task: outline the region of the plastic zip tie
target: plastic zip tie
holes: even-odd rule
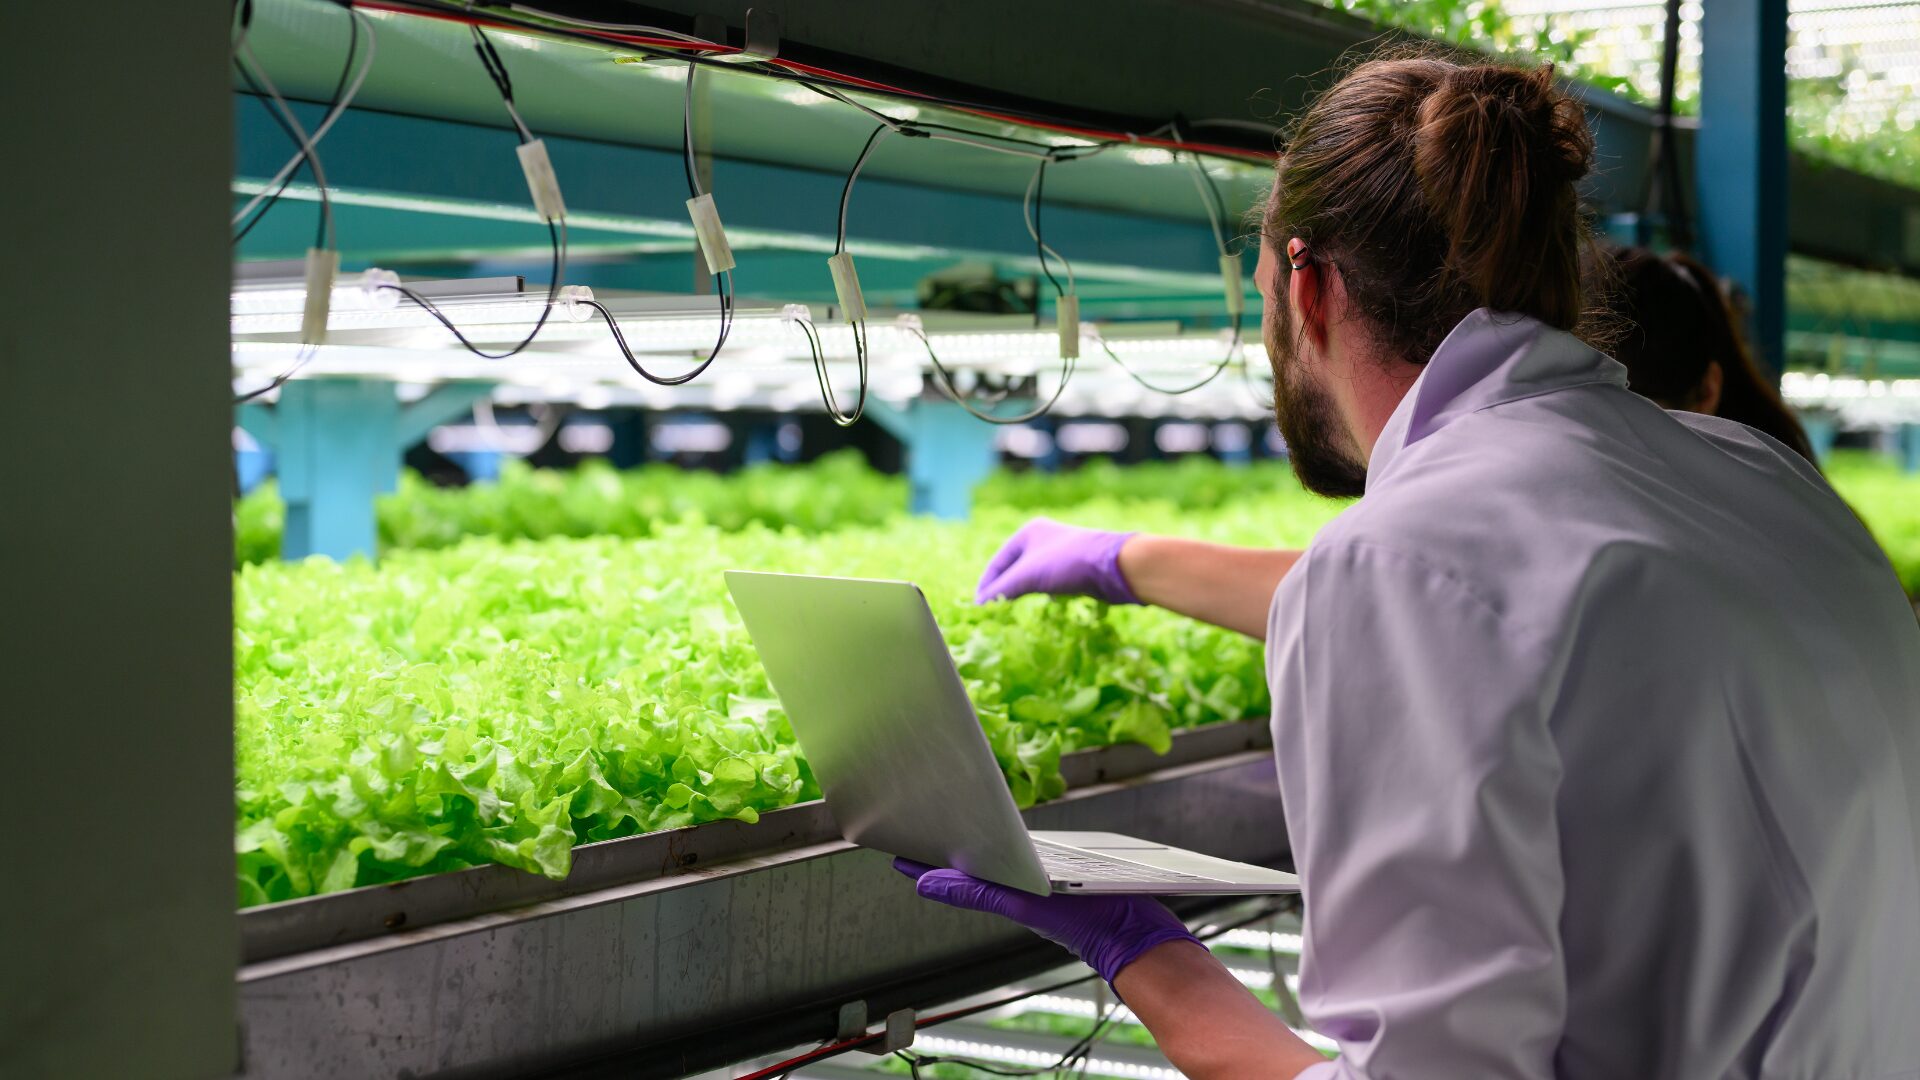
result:
[[[828,260],[839,305],[844,319],[849,322],[864,321],[867,317],[867,310],[857,277],[851,253],[843,250]]]
[[[1056,304],[1056,319],[1059,338],[1059,358],[1064,359],[1077,359],[1080,355],[1080,319],[1078,297],[1074,294],[1065,294],[1058,297]]]
[[[693,227],[709,272],[716,275],[734,269],[736,263],[722,226],[712,194],[706,193],[686,201]]]
[[[300,341],[305,344],[318,346],[324,342],[329,322],[331,297],[339,262],[339,254],[335,249],[309,248],[305,260],[305,294]]]
[[[536,211],[549,222],[557,222],[565,218],[565,207],[557,180],[543,140],[536,139],[519,145],[517,153],[526,177]]]
[[[1222,254],[1219,263],[1225,291],[1226,306],[1230,317],[1238,317],[1244,314],[1245,304],[1245,294],[1242,282],[1240,261],[1238,255]]]

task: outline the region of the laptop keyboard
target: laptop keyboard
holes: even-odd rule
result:
[[[1036,849],[1044,869],[1055,879],[1144,882],[1149,883],[1211,883],[1215,879],[1106,858],[1036,841]]]

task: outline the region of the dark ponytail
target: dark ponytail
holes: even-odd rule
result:
[[[1611,352],[1627,368],[1630,388],[1669,409],[1693,409],[1699,403],[1709,364],[1717,363],[1721,370],[1721,393],[1713,414],[1748,425],[1771,436],[1811,462],[1815,460],[1807,434],[1770,381],[1762,376],[1740,331],[1740,321],[1715,277],[1703,264],[1683,254],[1660,255],[1644,248],[1609,248],[1597,254],[1599,264],[1592,276],[1609,284],[1602,295],[1620,328]]]
[[[1561,330],[1591,331],[1582,279],[1583,250],[1590,244],[1575,185],[1591,169],[1593,142],[1580,106],[1555,86],[1551,67],[1519,68],[1422,53],[1363,62],[1317,99],[1296,122],[1278,167],[1262,230],[1277,247],[1298,235],[1316,258],[1339,267],[1349,302],[1376,328],[1382,343],[1407,360],[1422,364],[1461,317],[1480,307],[1533,316]]]

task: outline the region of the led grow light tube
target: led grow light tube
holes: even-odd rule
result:
[[[399,294],[382,286],[399,283],[398,274],[372,267],[361,274],[335,277],[329,304],[331,312],[390,310],[399,304]],[[305,286],[274,282],[237,287],[230,296],[230,311],[233,316],[293,316],[292,329],[298,330],[299,316],[305,311],[307,292]]]

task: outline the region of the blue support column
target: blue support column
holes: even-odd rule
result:
[[[375,496],[393,487],[398,467],[391,443],[400,408],[391,383],[352,379],[317,379],[288,382],[275,408],[279,440],[276,446],[281,494],[286,504],[282,557],[294,561],[317,553],[341,560],[357,554],[372,558],[376,549]]]
[[[466,473],[470,482],[477,484],[493,483],[499,481],[505,455],[497,450],[455,451],[445,455]]]
[[[281,493],[286,505],[282,557],[294,561],[317,553],[340,561],[355,555],[373,558],[377,547],[376,497],[395,488],[402,453],[436,426],[467,411],[492,388],[487,384],[446,384],[405,407],[396,397],[392,381],[359,379],[312,379],[287,382],[273,411],[252,405],[240,407],[236,421],[260,442],[274,449]]]
[[[1736,283],[1752,310],[1749,334],[1758,359],[1776,380],[1784,360],[1785,289],[1784,270],[1787,245],[1786,53],[1788,0],[1715,0],[1703,5],[1700,122],[1696,144],[1695,197],[1703,252],[1712,269]]]
[[[1909,473],[1920,474],[1920,423],[1908,423],[1902,425],[1899,431],[1901,458],[1904,470]]]
[[[869,399],[866,413],[904,443],[911,491],[910,506],[912,512],[950,520],[963,520],[969,516],[973,489],[990,474],[998,459],[996,444],[997,427],[975,418],[951,401],[917,399],[902,411],[875,399]]]

